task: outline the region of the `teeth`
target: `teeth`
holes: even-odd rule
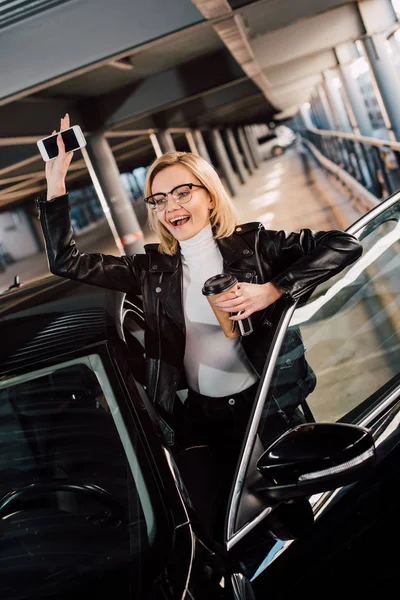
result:
[[[178,222],[188,218],[187,216],[181,216],[183,217],[178,217],[174,219],[171,219],[170,222],[174,224],[178,223]]]

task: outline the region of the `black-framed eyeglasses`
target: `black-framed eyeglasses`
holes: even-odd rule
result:
[[[160,212],[164,210],[167,205],[169,195],[171,194],[177,204],[184,204],[190,201],[192,196],[192,188],[196,188],[207,189],[202,185],[189,183],[177,186],[167,193],[161,193],[154,194],[148,197],[144,198],[144,202],[146,202],[151,210],[155,212]]]

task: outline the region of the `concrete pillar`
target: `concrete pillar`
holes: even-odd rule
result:
[[[314,128],[314,124],[311,117],[309,110],[303,105],[300,108],[300,113],[305,129],[310,129]],[[312,106],[310,102],[310,110],[312,110]]]
[[[232,196],[236,195],[238,191],[239,187],[236,176],[231,164],[225,147],[220,133],[217,129],[213,129],[211,133],[211,141],[213,145],[214,150],[217,156],[220,168],[222,172],[227,185]]]
[[[227,129],[226,132],[227,143],[228,143],[239,178],[242,183],[246,183],[249,177],[248,173],[245,167],[242,156],[240,152],[233,133],[231,129]]]
[[[327,125],[326,129],[335,130],[341,129],[336,121],[336,116],[333,109],[329,96],[327,92],[327,88],[325,82],[317,86],[322,115]]]
[[[185,136],[190,149],[191,154],[192,153],[200,156],[199,150],[198,149],[192,132],[190,131],[189,131],[185,133]]]
[[[253,161],[258,169],[260,165],[262,160],[259,150],[258,146],[258,141],[255,136],[252,126],[245,126],[244,128],[246,137],[249,145],[250,151],[253,157]]]
[[[94,186],[98,195],[116,243],[122,254],[131,254],[143,252],[143,233],[140,227],[132,205],[122,184],[118,167],[109,145],[103,134],[95,133],[88,137],[87,147],[82,150]]]
[[[390,0],[364,0],[358,3],[360,13],[367,35],[361,39],[361,44],[365,57],[369,64],[374,84],[376,96],[387,128],[391,138],[400,141],[400,113],[399,108],[400,84],[395,65],[388,51],[386,32],[389,28],[398,22]]]
[[[288,126],[297,131],[300,131],[306,129],[306,123],[303,117],[303,115],[300,108],[298,111],[291,119],[287,124]]]
[[[237,130],[237,134],[240,146],[242,150],[245,160],[247,168],[251,175],[258,168],[253,159],[244,130],[241,126]]]
[[[329,110],[329,106],[325,107],[321,100],[321,93],[325,94],[324,90],[320,91],[317,87],[317,96],[315,100],[315,104],[322,130],[323,129],[329,130],[333,128],[333,122],[330,115]]]
[[[351,64],[360,57],[356,46],[354,42],[347,42],[336,47],[335,52],[339,67],[339,71],[342,81],[343,87],[345,91],[347,100],[351,108],[354,119],[353,127],[355,132],[365,136],[373,136],[373,131],[369,115],[362,94],[361,90],[357,81],[352,74],[351,68]],[[349,114],[350,117],[350,110],[348,110]]]
[[[324,89],[322,84],[317,84],[316,89],[315,106],[320,124],[320,128],[324,130],[335,130],[336,128],[329,103]],[[315,142],[321,152],[329,157],[331,156],[332,144],[327,145],[328,143],[324,137],[318,136],[318,141]]]
[[[151,142],[156,156],[158,159],[161,155],[162,157],[163,152],[158,139],[155,133],[151,133],[149,137],[150,137]]]
[[[200,156],[205,159],[205,160],[211,164],[212,164],[212,161],[209,154],[202,134],[200,130],[199,131],[198,129],[193,131],[193,135],[194,139],[196,145]]]
[[[335,121],[340,131],[349,133],[353,133],[353,129],[340,89],[342,85],[341,77],[336,70],[326,70],[323,74],[325,82],[325,88],[327,95],[329,98],[329,103],[335,116]]]
[[[157,138],[160,146],[163,153],[171,152],[171,151],[175,153],[176,149],[171,133],[168,131],[161,131],[157,134]]]
[[[345,101],[348,105],[348,112],[353,128],[355,134],[370,137],[374,136],[373,129],[369,114],[364,100],[363,95],[357,80],[353,75],[352,70],[352,64],[361,57],[355,42],[347,42],[338,46],[334,49],[338,64],[338,69],[342,82]],[[374,148],[360,144],[358,152],[358,157],[364,180],[376,196],[380,197],[380,185],[377,178],[374,152]]]
[[[313,97],[311,100],[311,109],[313,117],[314,120],[317,128],[320,129],[324,129],[323,121],[322,120],[320,114],[320,109],[318,99],[317,97]]]

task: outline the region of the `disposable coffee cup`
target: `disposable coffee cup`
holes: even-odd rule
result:
[[[227,293],[235,291],[238,287],[238,280],[233,276],[229,274],[218,274],[208,279],[204,284],[202,291],[203,295],[206,296],[215,315],[226,337],[233,338],[239,336],[240,332],[238,322],[230,320],[230,316],[237,313],[223,312],[213,304],[213,300]]]

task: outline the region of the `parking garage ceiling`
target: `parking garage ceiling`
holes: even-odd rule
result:
[[[149,163],[155,156],[146,130],[172,129],[178,144],[180,129],[198,127],[204,129],[288,118],[309,98],[314,87],[322,78],[321,72],[336,65],[334,46],[364,34],[356,2],[340,0],[178,0],[137,2],[132,0],[88,0],[42,0],[35,3],[36,11],[29,10],[29,4],[5,0],[0,11],[0,70],[2,77],[0,96],[0,210],[28,200],[44,189],[43,164],[36,147],[36,140],[51,133],[65,112],[69,112],[73,123],[79,123],[86,134],[102,129],[108,138],[121,171]],[[90,182],[83,161],[77,156],[74,160],[71,181],[84,185]],[[70,39],[60,33],[70,31]]]

